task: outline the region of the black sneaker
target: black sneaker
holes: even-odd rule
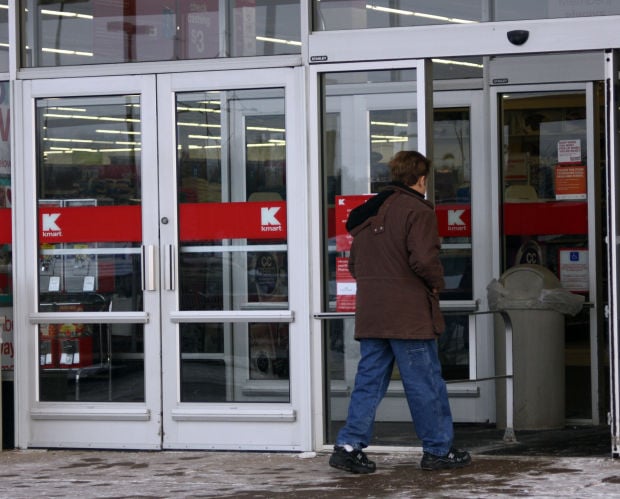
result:
[[[469,465],[471,462],[471,456],[467,451],[459,450],[453,448],[444,456],[437,456],[427,452],[424,452],[421,462],[421,468],[424,470],[438,470],[460,468]]]
[[[360,474],[364,474],[373,473],[376,469],[376,463],[368,459],[364,451],[353,449],[353,447],[347,445],[345,446],[335,446],[329,461],[330,466],[353,473]]]

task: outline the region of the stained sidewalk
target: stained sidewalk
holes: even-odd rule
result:
[[[13,450],[0,453],[1,474],[0,497],[5,498],[192,498],[207,497],[230,498],[430,498],[556,497],[569,498],[620,497],[620,460],[603,457],[559,457],[474,455],[474,462],[467,468],[452,471],[430,472],[422,471],[419,466],[420,453],[369,453],[379,467],[373,475],[353,475],[330,468],[327,463],[329,453],[281,453],[182,451],[142,452],[74,450]]]

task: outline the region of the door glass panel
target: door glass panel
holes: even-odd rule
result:
[[[40,312],[74,312],[143,311],[141,258],[140,101],[137,95],[40,99],[36,100],[37,142],[37,190],[39,217],[38,308]],[[40,395],[42,400],[76,400],[79,391],[76,380],[84,381],[89,376],[107,380],[111,388],[105,392],[95,389],[91,397],[100,400],[135,400],[143,398],[144,384],[135,382],[143,373],[142,327],[134,324],[67,324],[43,324],[39,329],[40,363]],[[132,380],[128,391],[114,384],[125,377]]]
[[[183,93],[177,94],[177,162],[179,217],[179,310],[239,311],[288,309],[288,275],[286,217],[286,138],[284,112],[284,89],[274,88],[255,90],[233,90]],[[201,401],[206,402],[256,400],[283,401],[289,398],[288,371],[288,324],[273,323],[197,324],[182,324],[180,331],[182,395],[184,401]],[[191,380],[201,369],[203,378],[212,384],[199,390]],[[270,387],[262,392],[250,389],[251,385],[267,383]],[[219,388],[211,390],[216,380],[220,380]],[[214,378],[209,374],[214,370],[221,373]]]
[[[324,190],[323,195],[324,306],[324,310],[352,316],[322,321],[326,349],[324,359],[326,384],[327,442],[333,442],[335,432],[347,415],[349,387],[353,386],[359,354],[359,345],[354,339],[355,282],[348,270],[351,240],[346,230],[345,223],[350,210],[384,187],[391,177],[387,164],[393,155],[400,150],[417,149],[416,69],[407,70],[328,73],[321,75],[322,107],[322,169]],[[377,425],[387,424],[391,429],[409,416],[397,409],[392,412],[390,404],[398,403],[406,405],[400,395],[394,394],[381,402]],[[400,385],[399,371],[395,368],[391,383],[391,392]],[[380,413],[385,407],[392,413],[390,423],[385,423]]]
[[[301,27],[299,0],[200,0],[176,2],[145,0],[112,1],[100,0],[87,0],[76,2],[41,0],[26,0],[21,15],[25,27],[22,43],[23,59],[27,67],[55,66],[168,60],[203,59],[222,57],[263,56],[301,53],[300,31]]]
[[[564,287],[589,299],[590,291],[587,182],[588,170],[595,167],[588,163],[588,149],[585,92],[545,93],[508,93],[501,96],[501,122],[503,209],[503,270],[522,264],[538,264],[550,269]],[[590,310],[585,308],[575,316],[566,316],[565,336],[566,354],[566,400],[567,418],[591,418],[590,385]]]
[[[466,107],[434,109],[433,132],[433,165],[434,197],[440,235],[442,239],[440,256],[444,269],[445,288],[440,295],[441,301],[456,300],[473,300],[473,280],[471,218],[471,154],[470,131],[470,110]],[[446,329],[439,339],[439,351],[444,379],[469,379],[469,318],[467,314],[461,315],[445,314]]]
[[[324,294],[324,310],[331,312],[351,314],[351,318],[336,318],[322,321],[325,341],[325,374],[327,381],[328,441],[332,441],[337,429],[346,415],[348,387],[352,386],[359,357],[359,348],[354,338],[355,283],[347,268],[351,240],[344,226],[350,210],[387,185],[391,179],[388,163],[395,153],[404,149],[417,149],[417,118],[414,70],[327,73],[322,76],[323,113],[322,118],[322,157],[324,196]],[[445,267],[447,287],[441,296],[442,300],[473,300],[470,185],[471,178],[470,111],[468,107],[436,108],[434,112],[434,155],[433,159],[434,191],[429,193],[435,200],[442,244],[441,257]],[[469,378],[469,317],[465,315],[446,315],[446,330],[440,340],[440,353],[445,379]],[[401,384],[399,373],[395,368],[389,390],[393,395],[383,400],[379,410],[377,421],[383,432],[412,433],[408,422],[410,417],[398,395]],[[360,148],[360,144],[367,144],[367,149]]]

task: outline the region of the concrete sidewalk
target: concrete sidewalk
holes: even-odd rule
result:
[[[13,450],[0,453],[1,472],[0,498],[140,498],[203,497],[236,498],[406,498],[555,497],[569,498],[620,497],[620,461],[609,458],[570,458],[475,456],[472,465],[461,470],[434,472],[422,471],[419,466],[420,454],[368,454],[377,461],[378,471],[371,475],[353,475],[328,467],[328,453],[312,453],[298,454],[280,453],[177,451],[147,452],[47,450]]]

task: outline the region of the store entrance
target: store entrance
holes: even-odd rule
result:
[[[302,348],[305,333],[303,303],[288,282],[303,286],[306,276],[288,263],[302,252],[304,221],[304,193],[287,183],[287,164],[301,164],[298,70],[281,70],[40,81],[24,82],[24,137],[33,137],[36,147],[24,150],[24,172],[17,180],[26,200],[17,215],[27,229],[16,238],[16,247],[25,249],[25,258],[16,273],[19,288],[16,312],[25,331],[19,359],[20,427],[17,444],[24,447],[304,449],[310,439],[305,407],[308,392]],[[297,200],[293,207],[286,202],[290,195]]]

